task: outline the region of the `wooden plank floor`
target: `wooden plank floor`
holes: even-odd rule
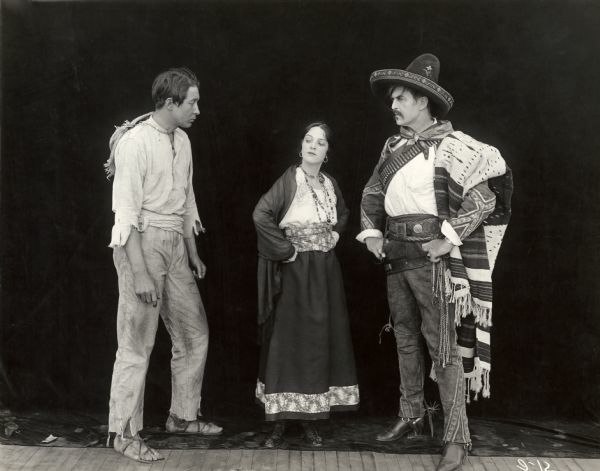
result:
[[[110,449],[100,448],[71,448],[0,445],[0,471],[26,470],[45,471],[170,471],[174,470],[219,471],[263,470],[283,471],[434,471],[439,459],[438,455],[420,455],[359,452],[272,450],[160,450],[165,460],[150,465],[137,463],[121,456]],[[463,467],[463,471],[600,471],[600,459],[491,457],[470,456]]]

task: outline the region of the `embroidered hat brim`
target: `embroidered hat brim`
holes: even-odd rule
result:
[[[382,69],[372,73],[370,77],[370,83],[371,89],[374,95],[385,103],[389,103],[389,90],[392,85],[409,87],[417,90],[432,100],[438,108],[440,117],[444,117],[453,106],[454,100],[451,94],[442,87],[433,81],[421,75],[400,69]]]

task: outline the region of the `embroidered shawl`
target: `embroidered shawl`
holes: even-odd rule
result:
[[[459,131],[455,131],[442,141],[436,152],[434,185],[438,214],[441,220],[448,220],[463,242],[462,246],[453,248],[450,254],[445,275],[448,289],[447,301],[455,303],[455,318],[457,325],[457,341],[462,353],[468,390],[474,392],[475,399],[480,392],[484,398],[490,396],[489,378],[491,367],[490,342],[490,330],[492,323],[492,271],[511,215],[512,173],[496,148],[482,143]],[[481,185],[486,182],[493,196],[488,192],[480,191]],[[484,208],[494,208],[491,213]]]

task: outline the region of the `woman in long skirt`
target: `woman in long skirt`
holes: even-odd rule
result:
[[[276,447],[282,444],[286,420],[302,421],[307,442],[313,446],[321,446],[322,440],[313,424],[315,420],[327,419],[331,410],[354,410],[358,408],[359,394],[342,276],[334,248],[347,222],[348,212],[336,181],[319,170],[327,160],[331,131],[325,123],[312,123],[306,128],[300,153],[301,164],[290,167],[260,199],[253,214],[258,240],[259,331],[262,344],[256,397],[264,405],[266,421],[276,422],[272,432],[265,442],[266,447]]]

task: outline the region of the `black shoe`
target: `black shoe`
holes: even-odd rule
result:
[[[274,427],[271,433],[267,438],[263,444],[264,447],[269,448],[279,448],[284,444],[283,435],[285,431],[285,422],[277,422]]]
[[[322,447],[323,441],[313,424],[307,422],[303,422],[302,425],[304,430],[306,443],[313,447]]]
[[[448,442],[444,448],[441,459],[435,471],[460,471],[462,468],[462,464],[466,456],[465,446],[464,444],[452,443]]]
[[[392,427],[384,432],[377,435],[376,440],[387,442],[397,440],[411,433],[418,435],[422,433],[425,417],[421,417],[410,419],[400,418]]]

